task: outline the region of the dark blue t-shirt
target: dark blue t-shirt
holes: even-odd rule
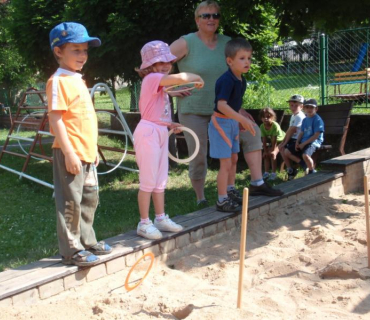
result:
[[[243,96],[246,90],[246,81],[243,77],[241,81],[234,75],[229,68],[224,74],[220,76],[216,82],[215,89],[215,104],[214,111],[223,114],[217,108],[217,102],[220,100],[226,100],[228,105],[238,113],[242,105]]]

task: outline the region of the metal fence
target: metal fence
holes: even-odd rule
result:
[[[294,94],[300,94],[306,97],[320,99],[320,56],[319,35],[313,35],[312,37],[301,42],[294,41],[289,39],[284,41],[282,45],[276,45],[268,51],[268,56],[275,60],[276,66],[272,67],[268,74],[269,78],[270,91],[268,104],[277,107],[287,108],[287,99]]]
[[[315,98],[322,104],[334,103],[344,101],[355,101],[355,107],[369,107],[369,89],[370,71],[369,67],[370,51],[370,28],[361,28],[340,31],[330,35],[314,34],[309,38],[299,42],[288,39],[284,41],[282,45],[276,45],[268,50],[268,56],[275,61],[276,66],[272,67],[269,73],[266,104],[279,108],[287,108],[286,100],[293,94],[300,94],[307,98]]]

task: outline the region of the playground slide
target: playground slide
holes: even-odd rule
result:
[[[367,49],[369,45],[368,43],[363,43],[361,47],[357,58],[352,68],[351,72],[356,72],[360,70],[363,60],[366,55],[367,51]]]

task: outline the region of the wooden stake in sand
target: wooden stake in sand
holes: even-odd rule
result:
[[[243,196],[242,219],[241,229],[240,252],[239,274],[238,293],[237,304],[237,308],[241,309],[242,299],[243,280],[244,268],[244,263],[246,247],[247,232],[248,210],[248,203],[249,189],[244,187]]]
[[[366,224],[367,242],[368,262],[368,268],[370,268],[370,235],[369,208],[369,192],[368,177],[366,174],[364,177],[364,188],[365,204]]]

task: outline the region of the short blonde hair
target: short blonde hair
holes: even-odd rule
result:
[[[202,8],[206,8],[211,7],[215,8],[217,11],[217,13],[220,13],[220,7],[218,3],[212,0],[207,0],[202,2],[201,2],[197,7],[195,11],[195,18],[198,18],[199,12]]]

